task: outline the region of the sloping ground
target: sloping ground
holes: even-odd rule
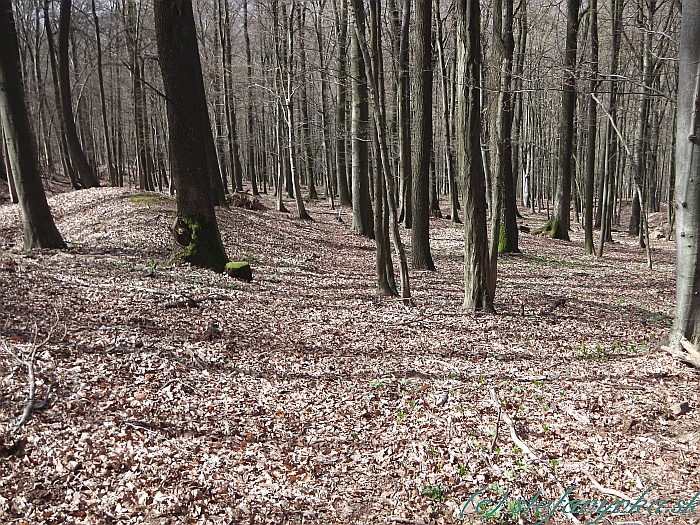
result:
[[[51,384],[50,404],[17,433],[12,430],[26,403],[28,370],[0,346],[0,440],[0,522],[6,523],[455,523],[472,494],[489,485],[466,509],[465,520],[480,521],[473,508],[482,498],[506,502],[488,520],[513,523],[518,499],[541,498],[519,519],[530,524],[546,516],[545,506],[533,512],[542,497],[557,501],[571,485],[570,499],[612,499],[600,489],[613,489],[635,500],[649,487],[645,500],[668,499],[658,515],[644,512],[616,519],[646,523],[698,523],[700,506],[680,516],[665,512],[700,491],[699,405],[697,372],[652,349],[670,326],[674,296],[673,244],[654,240],[654,272],[646,269],[644,253],[625,239],[607,248],[604,260],[582,255],[581,234],[571,244],[523,234],[519,243],[525,254],[500,258],[497,315],[474,314],[460,309],[462,284],[461,231],[443,220],[433,220],[433,246],[438,273],[412,272],[415,308],[374,294],[374,243],[352,233],[347,209],[340,216],[320,202],[308,207],[316,222],[302,222],[274,211],[219,210],[225,246],[233,259],[251,261],[255,282],[248,284],[195,268],[170,266],[168,226],[174,215],[174,203],[166,197],[104,188],[56,195],[50,204],[70,249],[22,255],[17,207],[0,206],[0,335],[19,359],[25,359],[56,322],[50,341],[36,352],[37,398],[42,399]],[[676,402],[689,402],[690,413],[676,417],[669,409]],[[567,300],[550,315],[538,315],[560,298]],[[555,522],[571,520],[560,508],[549,518]],[[168,306],[202,298],[198,308]],[[529,226],[544,223],[544,217],[526,216]]]

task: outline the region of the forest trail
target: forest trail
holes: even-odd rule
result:
[[[507,501],[532,498],[538,492],[555,501],[572,484],[579,499],[603,499],[588,473],[604,487],[636,498],[649,486],[648,499],[689,500],[700,488],[698,373],[653,348],[671,325],[675,292],[675,244],[652,238],[655,269],[651,273],[635,240],[616,232],[602,260],[583,255],[582,231],[574,231],[570,243],[521,233],[521,255],[500,257],[495,316],[462,310],[462,231],[445,220],[431,220],[431,245],[438,272],[411,272],[414,307],[375,295],[374,244],[350,231],[351,213],[331,211],[324,201],[307,205],[314,222],[303,222],[272,210],[217,210],[223,241],[230,259],[250,261],[255,282],[246,283],[195,268],[168,264],[174,201],[161,194],[139,194],[114,187],[58,194],[49,201],[68,250],[21,254],[21,227],[17,206],[0,205],[0,335],[20,358],[30,353],[36,325],[41,341],[58,318],[52,339],[36,353],[37,399],[53,384],[49,408],[36,413],[18,434],[12,432],[26,401],[27,372],[0,346],[0,440],[0,522],[28,523],[453,523],[473,493],[490,484],[483,497],[498,501],[507,487]],[[643,523],[680,523],[678,516],[643,516]],[[505,415],[513,419],[513,431],[537,458],[514,445]],[[535,230],[547,217],[526,214],[524,222]],[[687,401],[691,412],[675,417],[669,407]],[[188,299],[202,300],[197,308],[167,306]],[[538,315],[561,297],[567,300],[549,315]],[[19,436],[27,439],[21,450],[9,450]],[[504,507],[496,517],[513,522]],[[570,522],[559,511],[550,519]]]

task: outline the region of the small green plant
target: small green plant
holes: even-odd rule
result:
[[[547,424],[542,424],[542,428],[544,433],[547,433],[549,430],[549,428]]]
[[[399,421],[403,420],[405,416],[404,412],[400,411],[398,414],[398,417]]]
[[[525,511],[519,503],[515,500],[509,500],[507,510],[511,517],[516,521]]]
[[[536,380],[534,383],[537,388],[541,388],[543,386],[544,382],[543,380]]]
[[[457,469],[459,475],[462,476],[467,472],[467,469],[465,465],[459,465]]]
[[[430,454],[431,456],[435,456],[436,452],[435,448],[432,445],[430,448]]]
[[[551,464],[553,470],[556,471],[556,468],[558,464],[558,460],[553,458],[553,459],[550,460],[550,464]]]
[[[512,389],[512,393],[520,393],[521,391],[521,387],[517,386],[514,386]]]
[[[378,388],[385,387],[386,385],[384,382],[376,380],[374,380],[370,382],[370,387],[374,388]]]
[[[357,440],[358,438],[358,433],[353,432],[352,434],[351,432],[351,437],[353,440]]]
[[[503,475],[504,478],[507,479],[511,480],[515,479],[516,476],[514,472],[510,471],[505,471]]]
[[[447,490],[442,488],[438,486],[425,485],[422,491],[422,494],[427,496],[432,499],[440,502],[448,496]]]
[[[484,384],[485,380],[485,378],[484,374],[480,374],[478,380],[478,381],[480,384]]]
[[[415,400],[411,399],[410,401],[409,399],[409,404],[411,408],[415,408],[416,403]]]

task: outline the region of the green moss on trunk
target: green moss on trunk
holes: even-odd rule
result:
[[[187,262],[193,265],[210,269],[222,274],[228,261],[216,220],[208,221],[204,218],[181,217],[182,222],[192,231],[191,242],[188,246],[173,245],[173,262]]]
[[[533,233],[547,235],[555,239],[569,240],[568,236],[568,232],[564,230],[561,224],[556,217],[551,217],[547,223]]]
[[[507,226],[503,220],[500,225],[499,239],[498,252],[499,254],[506,253],[521,253],[518,247],[517,230],[515,239],[512,239],[508,234]]]

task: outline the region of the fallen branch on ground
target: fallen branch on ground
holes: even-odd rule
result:
[[[494,388],[490,389],[491,398],[495,405],[501,412],[503,421],[508,425],[512,441],[533,460],[538,460],[539,456],[533,452],[529,446],[519,438],[515,430],[514,423],[505,410],[501,410],[501,405],[497,397]]]
[[[34,411],[46,408],[51,391],[54,385],[53,383],[49,385],[45,398],[41,403],[36,403],[36,381],[34,368],[37,351],[49,342],[54,331],[59,322],[59,318],[57,313],[56,320],[49,330],[48,334],[44,340],[37,344],[36,339],[39,329],[35,327],[35,331],[32,349],[27,359],[22,359],[12,351],[3,339],[2,342],[5,350],[21,364],[27,368],[28,376],[28,399],[20,419],[15,426],[15,431],[19,430],[30,418]]]
[[[180,294],[187,298],[183,300],[166,303],[164,306],[166,308],[173,308],[184,307],[197,308],[201,303],[205,301],[216,300],[221,300],[230,301],[235,300],[230,297],[217,294],[211,295],[205,297],[199,298],[193,298],[182,294]]]
[[[661,349],[665,351],[675,358],[686,364],[687,364],[696,368],[700,368],[700,351],[697,350],[694,345],[684,338],[680,339],[680,345],[683,350],[677,349],[667,346],[661,346]]]
[[[555,309],[566,304],[567,298],[563,297],[557,299],[551,303],[548,307],[539,312],[538,316],[545,316],[552,315]]]

